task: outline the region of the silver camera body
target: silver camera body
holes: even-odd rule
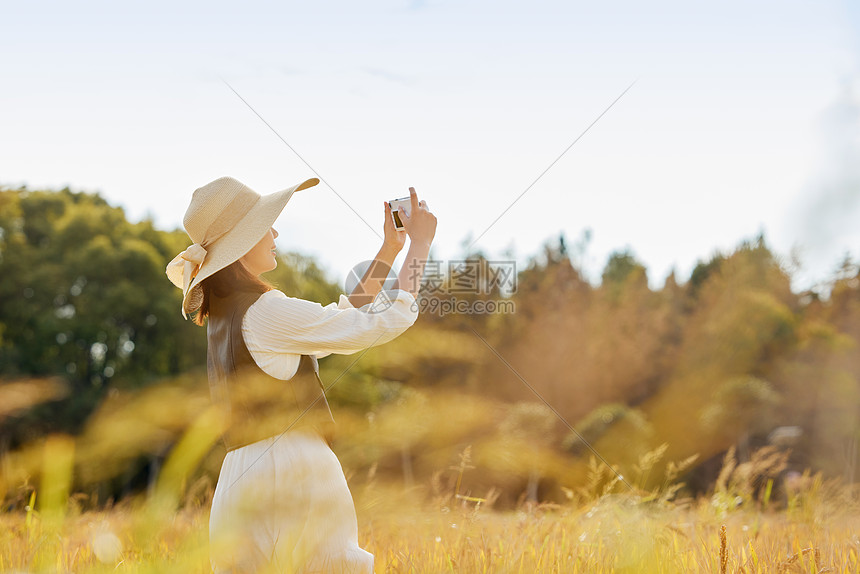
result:
[[[395,199],[388,201],[388,203],[391,208],[392,214],[396,229],[400,230],[405,229],[399,214],[402,209],[408,218],[410,216],[411,202],[411,198],[409,196],[401,198]]]

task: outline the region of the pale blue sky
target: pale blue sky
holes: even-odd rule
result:
[[[860,256],[860,194],[854,158],[860,149],[857,12],[845,2],[730,2],[708,5],[686,2],[460,2],[188,3],[44,2],[0,7],[4,31],[0,39],[0,184],[97,190],[136,219],[150,213],[163,228],[179,225],[193,189],[226,174],[265,194],[314,175],[221,81],[223,77],[380,233],[383,200],[404,195],[414,185],[439,217],[435,256],[455,259],[466,236],[477,237],[634,79],[638,83],[477,243],[487,254],[499,257],[510,246],[520,258],[534,254],[545,240],[564,232],[572,244],[586,227],[594,232],[584,267],[597,278],[610,251],[630,246],[648,268],[652,283],[658,286],[673,267],[684,280],[697,260],[763,231],[781,255],[798,246],[807,265],[803,284],[825,276],[847,250]],[[374,254],[380,240],[325,185],[296,195],[278,222],[281,247],[315,255],[339,281],[353,264]]]

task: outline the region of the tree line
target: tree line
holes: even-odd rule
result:
[[[700,456],[688,480],[705,488],[715,479],[713,462],[735,447],[741,459],[763,444],[790,447],[792,464],[853,480],[860,436],[860,274],[849,259],[833,277],[827,298],[791,290],[791,275],[761,236],[699,263],[685,283],[670,275],[660,289],[650,288],[646,269],[629,250],[613,253],[596,286],[584,279],[563,237],[550,242],[517,273],[514,293],[493,287],[457,296],[466,300],[505,300],[515,303],[515,313],[425,315],[403,336],[366,354],[354,368],[350,356],[322,359],[324,374],[337,381],[331,400],[342,409],[362,415],[388,409],[387,426],[399,436],[374,456],[381,470],[409,478],[433,472],[437,443],[424,409],[442,395],[499,406],[494,412],[475,407],[459,434],[449,429],[452,442],[476,445],[474,459],[502,469],[484,479],[489,484],[512,472],[531,495],[586,474],[591,446],[619,467],[634,466],[641,454],[666,445],[665,462]],[[0,453],[20,448],[51,432],[85,433],[90,416],[114,396],[137,392],[185,376],[195,391],[205,390],[205,333],[179,316],[180,293],[164,277],[164,265],[189,242],[183,230],[159,231],[151,221],[129,222],[122,209],[110,205],[96,193],[18,189],[0,189],[0,392],[7,404],[0,408]],[[336,299],[339,291],[311,258],[292,253],[267,278],[288,294],[327,303]],[[501,463],[504,451],[549,453],[517,471]],[[30,389],[32,400],[11,400],[14,390]],[[461,259],[491,263],[480,253],[465,253]],[[448,286],[458,281],[456,270],[443,279]]]

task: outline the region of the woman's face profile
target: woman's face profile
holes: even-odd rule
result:
[[[274,228],[270,228],[264,237],[250,250],[240,259],[243,264],[249,271],[255,275],[259,275],[276,268],[277,264],[275,240],[279,233]]]

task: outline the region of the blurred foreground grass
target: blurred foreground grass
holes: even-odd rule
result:
[[[370,481],[354,490],[360,526],[359,543],[376,556],[376,572],[560,573],[661,572],[860,572],[860,518],[853,504],[808,495],[787,511],[771,512],[757,508],[725,509],[716,498],[674,503],[645,502],[634,494],[605,494],[589,501],[576,500],[564,505],[526,505],[517,511],[500,512],[454,496],[432,498],[421,486],[410,489]],[[155,499],[141,497],[101,511],[79,512],[71,499],[64,517],[32,511],[32,500],[26,511],[0,514],[0,572],[208,572],[207,505],[189,505],[177,511],[169,511]]]
[[[567,456],[547,446],[555,419],[535,404],[502,405],[483,397],[405,392],[371,413],[341,409],[335,450],[342,462],[357,506],[360,545],[376,556],[376,572],[556,573],[799,572],[860,572],[860,498],[854,485],[788,469],[789,453],[771,445],[738,456],[732,446],[710,491],[694,498],[682,484],[698,457],[669,460],[669,445],[628,444],[630,462],[610,469],[593,458]],[[78,436],[50,435],[0,456],[0,572],[30,573],[53,572],[209,572],[208,513],[223,448],[218,445],[223,425],[200,386],[167,385],[107,401]],[[163,453],[156,471],[150,474],[146,488],[107,490],[136,457]]]
[[[545,414],[526,403],[503,409],[486,399],[410,393],[379,410],[379,418],[341,411],[338,452],[357,505],[360,545],[376,556],[376,573],[510,573],[556,572],[560,573],[795,572],[860,572],[860,506],[855,485],[786,469],[789,453],[766,446],[739,459],[730,447],[711,492],[687,499],[682,480],[697,459],[667,460],[668,443],[642,452],[634,463],[612,469],[594,460],[566,459],[541,446]],[[0,514],[0,572],[28,573],[55,572],[209,572],[208,515],[220,453],[218,443],[221,427],[204,394],[166,387],[149,390],[132,401],[113,400],[95,416],[81,436],[52,435],[0,457],[0,487],[5,505]],[[147,488],[114,501],[100,493],[106,481],[135,456],[149,451],[158,439],[171,446]],[[472,447],[464,440],[480,438],[474,429],[497,428]],[[526,490],[516,501],[509,493]],[[443,417],[463,424],[443,423]]]

